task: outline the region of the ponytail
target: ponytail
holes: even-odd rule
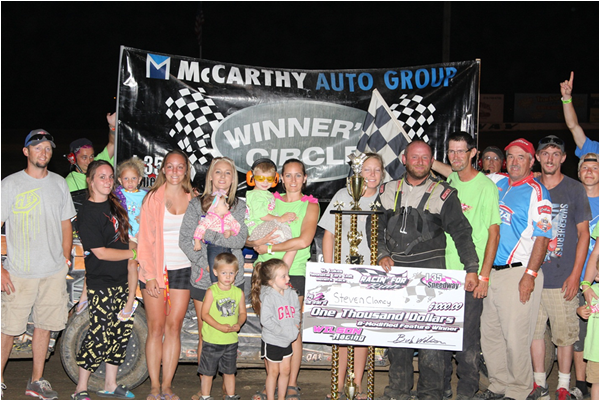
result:
[[[261,286],[270,286],[269,282],[274,279],[275,273],[281,267],[289,268],[283,260],[279,259],[270,259],[264,262],[260,262],[255,265],[252,275],[251,284],[251,302],[254,312],[258,315],[260,315],[261,304],[260,300]]]

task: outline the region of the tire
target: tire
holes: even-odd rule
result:
[[[125,362],[118,367],[117,382],[129,388],[133,389],[143,383],[148,376],[145,351],[148,329],[145,311],[141,305],[136,309],[133,331],[128,343]],[[72,313],[60,338],[58,347],[62,363],[65,371],[73,382],[77,383],[78,377],[78,366],[76,362],[76,356],[87,333],[89,325],[89,314],[84,312],[79,315]],[[93,392],[104,389],[105,364],[103,362],[98,369],[91,375],[88,384],[88,389]]]

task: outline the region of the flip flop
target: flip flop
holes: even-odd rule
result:
[[[113,392],[111,392],[104,390],[100,390],[96,392],[97,395],[103,397],[110,398],[133,399],[135,398],[135,395],[131,392],[123,385],[117,385],[117,386]]]
[[[252,396],[251,400],[267,400],[266,389],[266,387],[263,387],[263,389],[258,391]]]
[[[178,396],[174,393],[165,393],[161,394],[161,399],[164,400],[180,400],[179,396]]]
[[[146,400],[161,400],[161,395],[159,394],[154,394],[150,393],[146,398]]]
[[[80,391],[82,392],[77,392],[71,395],[71,399],[74,400],[91,400],[89,393],[86,391]]]

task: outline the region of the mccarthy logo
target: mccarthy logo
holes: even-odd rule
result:
[[[166,56],[157,55],[151,54],[147,54],[146,67],[146,77],[149,78],[168,80],[170,72],[170,57]]]

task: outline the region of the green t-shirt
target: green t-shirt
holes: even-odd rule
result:
[[[304,196],[302,199],[294,202],[284,202],[276,197],[275,208],[274,212],[279,216],[281,216],[287,212],[291,212],[295,213],[297,217],[294,221],[290,222],[290,226],[293,238],[300,237],[302,225],[309,203],[308,196]],[[306,268],[306,263],[310,257],[310,245],[305,248],[298,250],[289,271],[289,276],[305,276]],[[285,253],[286,252],[275,252],[271,255],[266,253],[257,257],[257,262],[262,262],[274,258],[282,259]]]
[[[219,288],[217,282],[209,287],[212,292],[213,300],[210,308],[209,313],[218,323],[233,325],[238,323],[240,302],[242,302],[242,290],[233,284],[229,291],[224,291]],[[202,339],[208,343],[224,345],[238,343],[238,332],[224,333],[204,322],[202,328]]]
[[[86,175],[75,170],[66,175],[65,179],[69,188],[70,192],[81,190],[87,188]],[[105,146],[104,150],[97,155],[94,156],[94,160],[103,160],[107,161],[114,166],[114,156],[110,159],[107,148]]]
[[[262,223],[261,217],[262,218],[269,214],[274,214],[275,200],[274,195],[269,191],[259,190],[255,189],[246,193],[247,216],[244,222],[248,228],[248,236],[250,236],[256,227]]]
[[[494,182],[481,173],[478,173],[475,178],[467,182],[462,182],[456,172],[452,172],[448,178],[448,183],[458,191],[458,195],[464,215],[471,225],[473,230],[472,237],[479,260],[479,273],[484,259],[485,250],[489,234],[488,230],[491,225],[496,224],[500,225],[499,204],[499,197],[498,190]],[[463,270],[464,267],[460,260],[455,244],[450,235],[446,234],[447,243],[446,250],[446,269]]]

